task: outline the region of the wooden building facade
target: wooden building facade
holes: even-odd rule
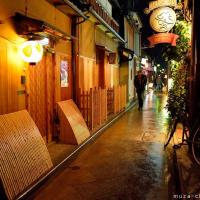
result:
[[[72,75],[72,54],[71,47],[72,49],[70,34],[71,36],[71,18],[61,12],[46,1],[43,0],[39,3],[33,0],[29,1],[21,1],[14,2],[12,1],[0,1],[2,11],[1,16],[2,21],[0,31],[0,52],[1,56],[0,63],[0,86],[1,90],[0,101],[0,114],[4,114],[24,109],[28,110],[40,131],[45,141],[48,142],[52,141],[53,133],[53,124],[57,102],[63,100],[72,99],[72,93],[73,82]],[[60,32],[70,36],[68,37],[70,38],[58,37],[53,34],[47,35],[50,39],[50,42],[47,48],[44,48],[44,54],[42,60],[36,64],[32,65],[23,61],[22,60],[19,53],[21,44],[25,41],[25,35],[17,35],[17,26],[14,26],[12,17],[16,15],[16,13],[20,13],[26,19],[36,19],[49,25],[51,31]],[[65,87],[61,87],[61,64],[64,63],[67,65],[67,69],[68,81]],[[31,24],[27,24],[27,26],[32,26]]]
[[[102,103],[94,102],[94,106],[98,105],[99,113],[102,113],[102,118],[93,120],[105,122],[109,114],[116,114],[126,108],[126,104],[133,99],[134,95],[133,90],[133,80],[135,68],[134,61],[135,30],[121,12],[119,7],[114,6],[108,0],[108,11],[103,8],[102,1],[86,0],[84,5],[78,1],[74,2],[59,0],[42,0],[39,2],[32,0],[27,1],[21,0],[14,2],[10,0],[6,1],[0,0],[0,98],[0,115],[26,109],[30,114],[39,129],[42,136],[46,143],[51,142],[54,138],[56,132],[57,114],[57,103],[66,100],[73,99],[81,109],[80,100],[81,102],[80,90],[84,91],[83,95],[90,91],[99,91],[102,95],[101,99]],[[49,38],[49,44],[43,47],[44,53],[41,61],[37,63],[28,63],[23,61],[20,55],[21,44],[27,40],[38,40],[38,37],[45,37]],[[126,49],[133,59],[121,63],[121,51],[127,53]],[[121,29],[118,22],[121,18],[124,20]],[[120,18],[112,18],[119,12]],[[87,99],[87,110],[91,110]],[[81,10],[87,10],[87,17]]]

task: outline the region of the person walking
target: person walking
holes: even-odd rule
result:
[[[147,83],[147,79],[146,74],[145,76],[142,72],[142,70],[139,70],[137,75],[135,76],[134,81],[134,86],[135,86],[138,99],[138,110],[142,110],[143,106],[143,97],[145,89],[146,83]]]
[[[160,76],[158,76],[156,80],[157,87],[157,91],[160,92],[162,92],[162,87],[163,85],[162,80]]]

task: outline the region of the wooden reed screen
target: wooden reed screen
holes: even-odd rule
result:
[[[91,88],[90,91],[85,91],[79,90],[79,108],[90,130],[92,130],[106,121],[110,115],[115,114],[125,109],[126,107],[126,85],[117,85],[119,86],[115,86],[112,88],[105,89],[97,88]]]
[[[64,101],[58,102],[58,113],[60,121],[60,133],[59,138],[60,142],[68,144],[74,144],[76,145],[81,143],[90,136],[90,133],[81,113],[76,105],[73,101],[74,100],[66,100],[68,101]]]
[[[2,115],[0,115],[0,179],[1,179],[6,193],[9,200],[15,199],[18,195],[29,187],[33,183],[50,170],[53,167],[50,156],[43,140],[38,129],[27,111],[23,110],[18,112]]]

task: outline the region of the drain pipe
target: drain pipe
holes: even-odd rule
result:
[[[77,22],[78,17],[73,17],[72,20],[72,27],[71,32],[72,36],[74,36],[78,38],[78,40],[72,40],[72,68],[73,80],[72,78],[73,84],[73,99],[77,105],[78,102],[78,85],[77,80],[78,82],[77,65],[80,63],[77,60],[77,56],[79,53],[79,35],[77,26],[85,22],[90,17],[83,18],[83,20]]]

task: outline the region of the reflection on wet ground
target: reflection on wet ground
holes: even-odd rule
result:
[[[109,128],[95,141],[86,148],[67,166],[59,173],[42,186],[31,198],[41,200],[41,199],[56,200],[94,200],[98,199],[105,200],[133,200],[163,200],[168,199],[168,186],[166,180],[166,171],[167,165],[163,149],[163,142],[166,129],[166,120],[167,114],[164,108],[166,99],[165,95],[149,93],[146,97],[144,105],[143,111],[138,111],[136,107],[127,112],[127,113]]]

